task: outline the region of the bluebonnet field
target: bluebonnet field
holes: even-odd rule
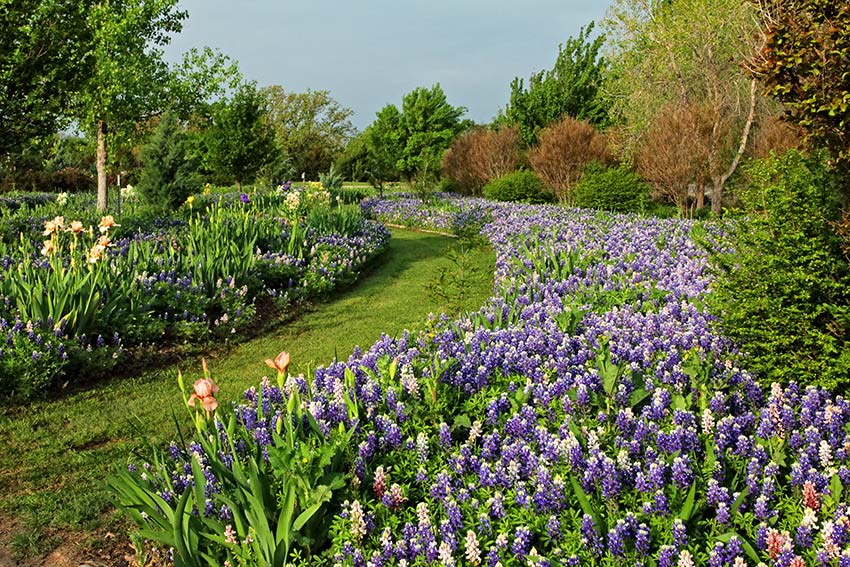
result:
[[[197,435],[112,480],[120,502],[149,538],[165,545],[176,565],[328,564],[361,567],[391,565],[509,565],[784,566],[850,566],[850,523],[847,506],[850,405],[843,397],[805,385],[761,387],[746,370],[746,360],[717,330],[705,303],[712,281],[707,256],[694,237],[723,246],[723,227],[684,221],[614,215],[548,206],[510,205],[443,197],[439,204],[424,205],[417,200],[366,201],[364,211],[381,221],[437,228],[478,227],[497,252],[495,290],[487,305],[456,320],[434,318],[422,334],[383,338],[370,348],[307,376],[289,376],[284,358],[268,361],[278,376],[247,392],[242,402],[210,412],[192,409]]]

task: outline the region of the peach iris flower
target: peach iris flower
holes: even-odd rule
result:
[[[194,393],[188,398],[188,404],[194,408],[195,400],[199,400],[207,412],[211,412],[216,409],[218,404],[213,395],[219,391],[219,387],[210,379],[206,378],[197,380],[194,384]]]
[[[64,217],[58,216],[51,220],[45,221],[44,225],[46,230],[42,233],[44,236],[48,236],[58,231],[64,227]]]
[[[269,367],[275,369],[280,373],[285,373],[290,363],[291,358],[289,353],[284,351],[279,354],[274,360],[266,359],[265,362]]]
[[[99,225],[99,229],[101,233],[105,233],[112,227],[121,225],[116,224],[112,215],[107,215],[102,218]]]

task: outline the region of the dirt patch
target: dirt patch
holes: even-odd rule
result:
[[[48,534],[60,544],[44,556],[19,557],[10,546],[11,542],[22,528],[15,519],[7,516],[0,516],[0,567],[140,567],[135,560],[135,554],[128,538],[123,534],[117,535],[107,531],[80,533],[65,531]],[[159,567],[163,564],[150,561],[144,567]],[[157,554],[148,553],[148,557],[154,558]]]

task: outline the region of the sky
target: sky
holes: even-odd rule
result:
[[[417,88],[440,84],[451,105],[467,107],[466,117],[480,123],[488,123],[508,101],[511,81],[553,66],[559,46],[591,21],[602,18],[610,2],[602,0],[340,0],[181,0],[180,7],[190,12],[182,32],[173,38],[165,57],[174,62],[191,47],[213,46],[237,61],[245,78],[261,86],[280,85],[287,91],[328,90],[335,100],[354,111],[351,121],[360,130],[373,121],[377,112],[389,102],[400,107],[403,95]]]

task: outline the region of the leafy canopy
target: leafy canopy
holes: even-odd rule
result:
[[[600,52],[605,39],[602,34],[591,40],[594,25],[592,21],[586,28],[582,28],[577,38],[570,37],[565,45],[561,45],[553,68],[533,74],[529,78],[527,88],[522,78],[516,77],[511,84],[510,100],[503,114],[497,117],[496,122],[519,126],[522,138],[526,146],[531,146],[536,141],[539,130],[567,116],[581,120],[585,120],[597,126],[603,126],[608,120],[608,104],[600,94],[605,74],[606,63]]]
[[[214,105],[211,123],[205,133],[207,149],[207,166],[213,171],[236,182],[240,189],[243,182],[252,182],[262,167],[271,161],[280,150],[276,145],[274,131],[267,119],[267,100],[257,89],[254,83],[246,83],[240,86],[229,101],[220,101]]]
[[[791,3],[774,0],[757,3],[761,10],[762,30],[765,35],[765,48],[753,62],[753,72],[765,85],[767,93],[784,103],[792,120],[803,128],[807,139],[811,144],[828,149],[835,160],[846,170],[850,165],[850,136],[846,133],[850,122],[850,58],[850,6],[845,2],[833,2],[825,0],[803,0]]]
[[[397,168],[406,179],[413,179],[427,171],[438,171],[444,153],[451,143],[454,137],[470,125],[460,120],[467,109],[463,107],[455,107],[449,104],[438,82],[431,88],[417,88],[403,97],[401,113],[398,122],[398,140],[400,151]]]
[[[18,0],[0,2],[0,111],[0,155],[21,151],[33,141],[51,136],[64,124],[72,97],[83,86],[88,71],[85,64],[85,54],[92,39],[90,31],[85,24],[87,13],[93,2],[89,1],[69,2],[39,0]]]
[[[305,173],[308,179],[317,179],[319,173],[326,172],[343,151],[348,141],[353,137],[355,130],[350,120],[353,112],[332,98],[327,90],[312,91],[308,89],[306,93],[286,92],[281,86],[276,85],[264,88],[260,92],[267,99],[269,120],[275,131],[278,144],[289,159],[296,174]]]

